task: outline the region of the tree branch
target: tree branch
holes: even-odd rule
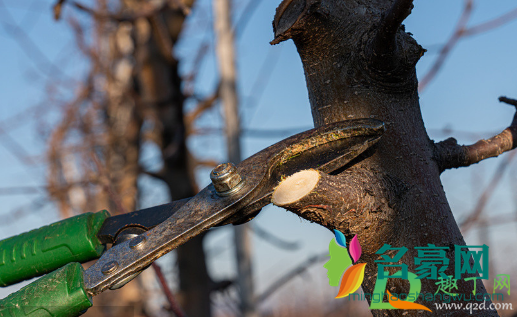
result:
[[[140,172],[141,173],[160,180],[163,181],[165,181],[165,177],[163,169],[157,172],[154,172],[147,170],[142,166],[139,166]]]
[[[517,8],[514,9],[496,18],[491,20],[469,28],[464,32],[464,36],[470,36],[475,35],[486,32],[504,25],[505,24],[512,21],[517,18]]]
[[[219,97],[219,83],[218,86],[213,94],[208,97],[200,102],[194,110],[185,115],[185,123],[187,131],[187,134],[191,134],[193,130],[193,125],[196,119],[197,119],[207,110],[211,108],[215,103]]]
[[[471,17],[473,3],[472,0],[467,0],[465,4],[463,12],[458,22],[454,32],[444,46],[440,49],[440,54],[431,68],[419,83],[419,91],[423,91],[434,78],[443,65],[446,59],[452,50],[462,38],[464,38],[480,34],[502,26],[512,21],[517,18],[517,8],[514,9],[492,20],[467,28],[466,25]]]
[[[27,204],[17,207],[10,211],[3,213],[4,217],[2,222],[0,223],[0,227],[4,227],[13,226],[16,222],[21,220],[27,217],[34,216],[37,212],[41,213],[43,209],[46,205],[50,204],[50,200],[48,200],[48,197],[39,197],[32,200]]]
[[[414,6],[413,4],[413,0],[397,0],[383,20],[380,33],[382,33],[386,36],[394,37],[398,29],[402,23],[410,14]]]
[[[516,107],[517,107],[517,100],[515,99],[508,98],[504,96],[500,96],[502,97],[499,97],[499,101],[507,104],[512,105]],[[515,121],[515,118],[514,119]],[[513,122],[512,123],[513,125]]]
[[[471,17],[473,6],[473,0],[466,0],[463,11],[458,21],[454,32],[451,36],[447,42],[440,51],[440,54],[431,68],[423,77],[419,84],[419,91],[423,91],[436,75],[441,68],[452,49],[455,47],[458,42],[465,34],[466,26]]]
[[[143,5],[138,11],[137,13],[129,14],[115,14],[108,12],[100,12],[93,9],[85,5],[75,1],[71,1],[70,4],[78,10],[90,15],[95,19],[102,20],[112,20],[116,22],[131,22],[135,21],[140,18],[148,18],[166,10],[170,4],[166,1],[162,4],[158,6],[147,4]],[[57,12],[55,8],[54,9],[55,18],[58,19],[60,12],[61,8],[59,6]],[[57,5],[60,6],[62,5],[64,1],[59,1]],[[181,7],[178,8],[185,14],[186,11]]]
[[[318,263],[328,258],[328,252],[324,252],[324,253],[310,257],[309,259],[303,262],[292,270],[277,280],[271,285],[261,294],[257,298],[257,303],[262,303],[278,290],[284,285],[286,284],[294,278],[302,274],[307,270],[313,265]]]
[[[437,163],[441,172],[448,169],[469,166],[485,159],[498,156],[503,153],[514,149],[517,145],[514,140],[517,138],[517,113],[516,113],[510,126],[497,135],[486,140],[481,140],[471,145],[464,146],[458,145],[456,139],[450,138],[435,144],[435,150],[434,159]],[[517,107],[517,100],[511,99],[504,97],[499,97],[500,101]]]
[[[54,18],[56,21],[60,19],[61,14],[63,5],[66,0],[58,0],[53,7]]]
[[[380,28],[375,37],[372,44],[373,53],[372,60],[376,66],[380,66],[385,65],[389,67],[393,66],[394,58],[396,50],[396,34],[403,21],[409,16],[413,8],[413,0],[396,0],[391,8],[384,17],[381,22]]]
[[[152,263],[152,266],[155,271],[157,277],[160,285],[166,297],[170,307],[170,310],[178,317],[186,317],[186,315],[178,304],[175,297],[172,292],[161,269],[161,267],[156,263]]]
[[[250,226],[254,234],[255,234],[262,239],[267,242],[273,245],[274,246],[285,250],[292,251],[298,250],[300,247],[300,243],[298,242],[292,242],[286,241],[281,238],[274,235],[257,225],[256,224],[252,226]]]
[[[290,211],[305,219],[319,224],[331,230],[336,229],[341,231],[347,236],[361,234],[361,239],[365,242],[363,250],[366,254],[374,254],[381,246],[370,240],[373,236],[371,232],[381,234],[387,230],[386,219],[392,216],[394,212],[392,206],[401,205],[401,201],[408,190],[404,183],[386,174],[363,169],[352,166],[339,175],[330,175],[313,169],[300,171],[283,180],[276,188],[272,196],[272,203]]]
[[[506,171],[517,152],[512,152],[507,158],[500,163],[492,179],[487,187],[483,192],[478,201],[472,213],[460,224],[460,228],[463,234],[466,234],[469,230],[473,228],[476,223],[480,220],[481,216],[484,211],[487,204],[489,200],[493,195],[498,184],[500,184]]]

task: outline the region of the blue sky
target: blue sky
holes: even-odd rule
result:
[[[32,0],[0,1],[0,123],[0,128],[9,134],[0,133],[0,187],[44,185],[46,172],[44,158],[46,131],[39,122],[42,117],[48,122],[54,122],[58,102],[48,99],[49,78],[61,78],[68,82],[83,80],[86,63],[76,49],[66,21],[52,21],[51,3]],[[496,100],[501,95],[517,98],[517,42],[515,38],[517,24],[516,20],[490,32],[461,40],[453,50],[435,79],[420,96],[423,117],[431,137],[439,140],[447,136],[437,130],[444,128],[479,133],[484,137],[502,130],[510,123],[514,110]],[[268,42],[273,38],[271,23],[278,1],[267,0],[259,3],[237,45],[242,124],[245,129],[305,129],[313,126],[301,62],[292,41],[271,47]],[[289,241],[300,241],[302,249],[288,253],[277,249],[254,237],[256,278],[259,289],[264,289],[274,279],[301,261],[326,249],[333,234],[322,227],[301,220],[296,216],[271,205],[264,210],[254,222]],[[463,0],[416,0],[414,12],[406,21],[406,30],[412,33],[419,43],[430,50],[419,62],[417,70],[420,78],[424,75],[437,56],[437,50],[450,36],[462,9]],[[442,181],[456,218],[460,219],[472,209],[479,195],[487,184],[501,158],[488,160],[467,169],[449,171],[443,174]],[[4,225],[0,227],[0,239],[57,220],[56,208],[50,203],[17,220],[6,214],[44,196],[40,195],[0,195],[1,215],[6,215]],[[208,0],[199,0],[176,54],[183,61],[182,73],[191,71],[189,59],[197,50],[200,39],[211,38],[210,27],[211,9]],[[205,248],[210,249],[220,245],[229,246],[225,252],[211,258],[210,271],[219,276],[231,276],[233,269],[230,231],[226,229],[213,234]],[[491,215],[509,213],[515,211],[514,163],[487,208]],[[470,25],[487,21],[514,8],[517,4],[511,0],[476,0]],[[218,135],[191,138],[189,145],[196,155],[224,161],[224,140]],[[491,233],[491,252],[498,254],[517,251],[509,242],[515,238],[515,223],[494,227]],[[197,93],[210,94],[215,84],[216,70],[214,57],[211,53],[204,62],[196,82]],[[149,198],[142,200],[142,206],[156,205],[168,201],[164,191],[158,184],[144,178],[142,184]],[[248,156],[288,135],[264,138],[243,137],[243,157]],[[220,112],[216,107],[198,121],[198,127],[221,127]],[[41,53],[26,54],[25,43],[12,37],[22,38],[12,24],[21,25]],[[15,139],[35,163],[26,166],[14,155],[11,139]],[[259,74],[265,74],[269,77],[259,98],[252,93]],[[205,185],[209,183],[208,170],[200,170],[198,174],[199,183]],[[143,157],[152,167],[155,152],[150,146]],[[469,245],[477,242],[476,230],[465,237]],[[234,16],[239,16],[246,2],[237,2]],[[508,260],[501,268],[514,270],[516,263]],[[62,96],[74,94],[65,85]],[[461,143],[471,143],[473,139],[458,137]],[[45,106],[38,111],[32,110],[37,103]],[[16,114],[23,118],[18,122],[12,119]]]

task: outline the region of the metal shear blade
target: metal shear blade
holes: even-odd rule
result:
[[[130,279],[160,257],[204,231],[220,223],[233,223],[248,219],[270,202],[271,193],[283,176],[288,176],[302,169],[313,168],[329,173],[344,166],[378,141],[384,130],[384,124],[380,121],[372,119],[360,119],[340,122],[304,132],[281,141],[261,151],[240,163],[236,168],[244,182],[241,188],[230,196],[219,196],[212,184],[208,186],[182,206],[167,219],[152,229],[129,241],[116,245],[106,252],[95,264],[85,271],[85,285],[89,294],[95,295],[107,289]]]

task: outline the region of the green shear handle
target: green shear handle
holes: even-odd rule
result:
[[[0,241],[0,288],[51,272],[71,262],[86,262],[100,257],[105,249],[97,237],[97,233],[100,229],[103,223],[109,216],[107,210],[95,213],[87,213],[74,217],[28,232]]]
[[[83,269],[80,263],[69,263],[69,264],[24,287],[17,292],[0,301],[0,317],[73,317],[81,315],[85,310],[92,306],[91,299],[84,288]]]

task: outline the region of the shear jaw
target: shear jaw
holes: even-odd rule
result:
[[[384,125],[381,121],[372,119],[356,119],[337,123],[304,132],[286,139],[263,150],[242,162],[237,169],[232,163],[221,164],[212,171],[211,178],[213,183],[192,198],[170,217],[159,225],[141,235],[146,242],[129,240],[111,248],[92,266],[85,271],[85,287],[89,295],[95,295],[107,289],[123,285],[137,273],[145,269],[155,260],[209,228],[222,223],[232,223],[236,221],[233,217],[241,218],[247,214],[253,214],[269,203],[273,189],[284,174],[291,174],[296,170],[312,166],[327,173],[343,166],[377,142],[384,131]]]

